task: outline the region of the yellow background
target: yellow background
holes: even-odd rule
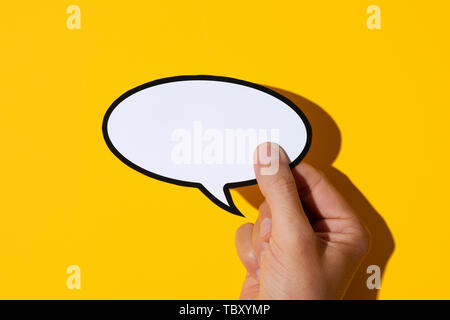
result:
[[[187,74],[208,74],[234,77],[289,91],[312,101],[334,119],[342,138],[339,154],[332,165],[348,176],[386,222],[395,241],[395,249],[385,271],[379,298],[450,298],[450,243],[448,198],[449,128],[449,1],[374,0],[370,1],[109,1],[75,0],[71,1],[7,1],[1,5],[0,33],[1,93],[0,141],[1,147],[0,298],[68,298],[233,299],[238,297],[244,272],[234,250],[234,232],[240,224],[253,220],[257,211],[235,190],[231,191],[236,204],[248,218],[233,216],[217,207],[196,189],[177,186],[151,179],[127,167],[109,151],[102,137],[101,125],[104,112],[118,96],[136,86],[158,78]],[[81,266],[81,291],[66,288],[66,267],[73,264]],[[382,30],[368,30],[366,8],[373,3],[381,7]],[[81,30],[68,30],[66,8],[72,3],[81,7]]]

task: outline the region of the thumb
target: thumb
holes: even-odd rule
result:
[[[280,240],[285,240],[290,243],[305,239],[310,239],[314,233],[308,219],[303,210],[293,175],[289,166],[290,161],[285,153],[277,144],[271,143],[260,144],[255,152],[255,163],[254,167],[257,181],[260,189],[268,204],[272,215],[272,235]]]

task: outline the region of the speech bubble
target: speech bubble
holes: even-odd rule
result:
[[[216,205],[233,214],[243,216],[234,203],[229,190],[233,188],[251,185],[256,183],[252,160],[253,151],[262,142],[276,142],[284,149],[290,159],[294,159],[290,164],[291,169],[304,158],[311,144],[311,127],[305,115],[294,103],[282,95],[261,85],[233,78],[203,75],[181,76],[158,79],[129,90],[112,103],[103,118],[103,134],[107,145],[114,155],[131,168],[152,178],[178,185],[198,188]]]

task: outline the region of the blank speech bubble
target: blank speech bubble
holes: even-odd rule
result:
[[[103,136],[110,150],[125,164],[143,174],[156,179],[178,185],[198,188],[216,205],[233,214],[243,216],[233,202],[229,189],[237,187],[252,185],[256,183],[251,154],[260,143],[269,141],[278,143],[286,152],[290,159],[295,159],[290,163],[291,169],[304,158],[311,144],[311,127],[303,112],[291,101],[278,93],[263,86],[245,81],[226,77],[198,75],[194,76],[179,76],[155,80],[132,89],[121,95],[108,109],[103,120]]]

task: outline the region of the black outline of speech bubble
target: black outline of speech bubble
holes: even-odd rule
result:
[[[266,93],[280,100],[293,109],[303,122],[305,126],[307,134],[307,138],[305,146],[301,153],[295,160],[290,163],[291,168],[295,167],[306,155],[311,145],[312,135],[311,125],[304,114],[292,101],[280,94],[264,86],[238,79],[220,76],[202,75],[183,75],[158,79],[141,85],[126,92],[114,101],[105,114],[103,121],[102,128],[104,139],[111,152],[125,164],[135,170],[143,174],[152,178],[177,185],[198,188],[204,194],[214,203],[221,208],[235,215],[245,217],[235,205],[231,196],[229,189],[239,187],[252,185],[258,182],[254,179],[232,183],[228,183],[223,186],[223,190],[229,205],[229,207],[214,197],[201,183],[195,182],[189,182],[170,178],[156,174],[138,166],[123,156],[114,146],[109,138],[107,130],[107,126],[109,118],[114,109],[124,100],[128,97],[144,89],[167,83],[182,81],[199,80],[206,80],[232,83],[249,87]]]

